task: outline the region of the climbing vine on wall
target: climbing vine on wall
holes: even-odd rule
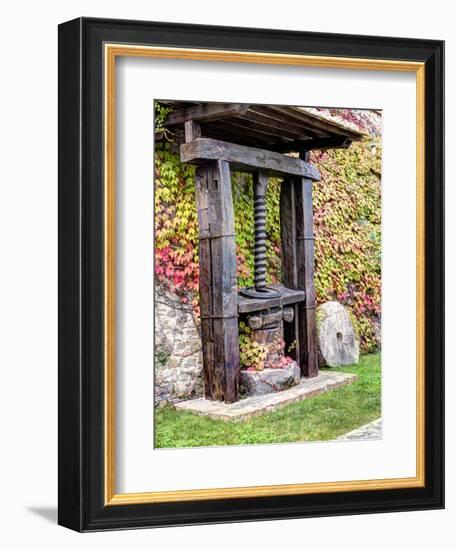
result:
[[[319,303],[332,299],[339,301],[350,309],[355,326],[359,335],[362,351],[373,351],[379,344],[379,321],[381,313],[381,145],[379,137],[367,142],[353,143],[350,148],[323,152],[312,152],[311,159],[321,172],[321,181],[314,186],[315,270],[316,295]]]
[[[199,281],[198,256],[198,225],[194,197],[195,191],[194,168],[190,165],[180,163],[176,144],[167,140],[156,143],[155,158],[155,274],[159,281],[178,294],[184,303],[190,302],[198,313],[198,302],[197,297]]]
[[[378,137],[358,143],[354,143],[347,149],[311,152],[311,160],[321,172],[321,182],[314,184],[315,280],[317,303],[336,299],[349,308],[360,338],[362,351],[372,351],[378,346],[378,330],[380,314],[381,261],[381,143]],[[179,162],[178,139],[162,133],[163,139],[156,142],[155,161],[155,272],[157,279],[179,295],[184,303],[191,304],[198,315],[198,299],[198,226],[195,202],[195,172],[193,167]],[[253,285],[253,243],[254,237],[253,192],[251,176],[244,174],[233,174],[232,181],[235,218],[238,282],[239,286]],[[280,281],[280,220],[279,216],[280,180],[272,178],[269,183],[267,198],[268,270],[269,283]]]

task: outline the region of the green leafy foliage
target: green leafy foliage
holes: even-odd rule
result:
[[[333,300],[338,300],[351,310],[363,352],[372,351],[377,348],[376,328],[381,312],[381,141],[377,137],[370,144],[366,141],[352,144],[350,148],[311,153],[311,160],[320,171],[322,180],[314,185],[315,281],[317,303]],[[165,139],[156,143],[155,162],[155,274],[161,283],[165,283],[181,296],[184,302],[191,303],[198,315],[198,226],[195,202],[195,174],[193,166],[180,163],[177,144],[168,134]],[[233,198],[235,217],[238,283],[240,287],[253,285],[253,247],[254,237],[253,188],[251,175],[234,173],[232,178]],[[268,187],[267,200],[267,236],[268,282],[280,282],[281,259],[279,205],[280,199],[280,179],[272,178]],[[166,108],[156,116],[156,124],[163,124]]]
[[[361,342],[361,348],[364,352],[374,350],[378,345],[375,328],[381,313],[381,140],[375,139],[376,148],[365,142],[353,143],[347,151],[342,149],[323,152],[313,152],[311,159],[321,172],[321,182],[314,185],[315,276],[315,283],[317,302],[321,303],[331,299],[337,300],[349,308]]]
[[[250,370],[263,370],[265,367],[265,362],[267,351],[266,346],[257,342],[252,339],[252,331],[245,322],[239,322],[239,337],[240,355],[241,367]]]
[[[164,125],[165,120],[168,115],[172,110],[172,108],[159,102],[155,102],[154,108],[155,114],[155,130],[156,134],[162,134],[164,138],[169,140],[173,138],[174,134]]]
[[[194,198],[195,188],[194,168],[190,165],[180,163],[175,144],[166,141],[157,143],[155,154],[155,274],[159,281],[180,295],[183,302],[191,302],[197,312],[198,304],[197,296],[199,281],[198,250],[198,225]]]

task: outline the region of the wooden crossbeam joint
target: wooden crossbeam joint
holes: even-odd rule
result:
[[[180,150],[181,161],[197,164],[203,164],[210,160],[221,160],[228,161],[234,169],[238,169],[242,171],[254,171],[262,170],[270,175],[288,175],[304,177],[314,181],[320,181],[320,173],[312,164],[295,157],[288,156],[272,151],[232,143],[209,138],[197,138],[190,142],[182,144]]]

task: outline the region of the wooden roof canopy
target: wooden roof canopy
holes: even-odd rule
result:
[[[281,153],[308,151],[315,149],[346,148],[354,141],[362,140],[366,135],[342,124],[315,114],[303,108],[286,106],[230,103],[170,102],[164,102],[174,108],[165,121],[165,125],[171,128],[184,126],[185,122],[192,120],[200,123],[202,137],[212,138],[242,145],[260,148]]]

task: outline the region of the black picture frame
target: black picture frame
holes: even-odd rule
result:
[[[435,40],[366,36],[102,19],[80,18],[59,25],[59,392],[59,470],[58,474],[59,524],[78,531],[92,531],[130,528],[309,517],[443,508],[444,504],[444,42]],[[298,495],[106,506],[104,497],[103,288],[103,46],[105,42],[178,47],[360,58],[417,61],[425,64],[425,312],[425,486],[421,488],[385,489]]]

